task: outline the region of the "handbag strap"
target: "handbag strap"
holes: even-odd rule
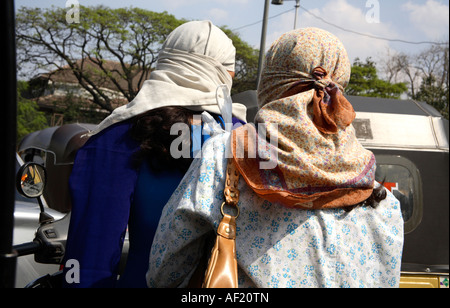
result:
[[[226,175],[224,194],[225,200],[225,204],[234,207],[238,208],[237,204],[239,200],[239,192],[238,188],[239,180],[239,172],[236,167],[232,158],[228,159]]]
[[[212,249],[210,258],[206,269],[202,287],[207,288],[238,288],[238,268],[236,256],[236,219],[239,215],[239,209],[238,205],[239,197],[239,192],[238,188],[239,180],[239,173],[236,168],[232,159],[228,159],[224,193],[225,200],[221,206],[221,212],[223,217],[218,227],[217,232],[216,241]],[[236,216],[224,213],[224,206],[226,205],[235,208],[237,212]]]

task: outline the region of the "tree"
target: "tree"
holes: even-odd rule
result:
[[[382,60],[383,64],[383,69],[387,76],[389,82],[396,82],[401,81],[408,85],[409,90],[408,97],[415,97],[418,88],[420,83],[420,70],[416,66],[411,63],[415,62],[413,57],[404,53],[395,54],[391,55],[388,51],[388,55]]]
[[[21,73],[69,70],[73,73],[80,86],[90,93],[93,103],[110,112],[115,108],[114,99],[100,85],[104,82],[112,83],[129,102],[135,97],[143,83],[147,79],[156,60],[162,44],[171,31],[187,20],[177,19],[166,12],[158,13],[136,8],[111,9],[103,6],[91,7],[80,6],[80,23],[66,23],[66,10],[62,8],[41,9],[37,8],[21,8],[16,16],[17,30],[18,62]],[[231,38],[237,50],[236,65],[233,93],[255,88],[256,73],[258,58],[258,51],[252,48],[229,29],[223,27],[224,32]],[[116,61],[120,65],[112,67],[108,60]]]
[[[449,92],[448,87],[439,86],[439,84],[436,79],[433,75],[430,76],[425,78],[422,83],[416,96],[415,95],[415,99],[419,101],[425,102],[432,106],[436,109],[447,119],[449,119]]]
[[[43,129],[48,127],[48,123],[44,113],[39,111],[36,102],[26,99],[22,95],[22,93],[26,92],[28,86],[26,82],[20,81],[19,80],[17,90],[17,140],[20,141],[23,137],[32,132]]]
[[[377,70],[374,62],[369,58],[367,58],[365,63],[361,62],[359,58],[356,58],[352,66],[350,83],[345,92],[350,95],[376,97],[399,99],[402,94],[407,90],[405,83],[391,83],[388,81],[383,80],[378,77]]]
[[[419,90],[412,98],[419,101],[423,101],[429,104],[438,110],[445,118],[449,119],[449,48],[448,43],[445,45],[433,45],[429,48],[418,54],[416,58],[417,66],[421,73],[422,81]]]
[[[236,49],[236,57],[235,74],[235,78],[233,82],[232,94],[243,92],[247,90],[255,90],[256,88],[257,72],[259,55],[259,51],[253,48],[247,43],[243,41],[238,35],[234,33],[226,27],[220,28],[231,38]]]
[[[390,52],[385,58],[383,68],[389,79],[405,82],[409,87],[408,96],[412,99],[422,101],[431,105],[439,111],[442,115],[448,119],[449,115],[449,47],[448,42],[437,45],[433,45],[419,53],[414,55],[408,55],[404,53],[399,53],[391,55]]]
[[[110,9],[103,6],[91,7],[80,6],[80,22],[68,24],[66,20],[66,10],[62,8],[43,9],[22,7],[16,15],[16,32],[18,51],[18,62],[22,72],[27,71],[49,71],[70,68],[81,86],[91,94],[93,103],[108,111],[114,110],[112,99],[93,79],[101,76],[116,86],[117,90],[129,101],[135,97],[141,85],[148,77],[162,43],[170,32],[185,21],[177,19],[166,12],[157,13],[137,8]],[[107,59],[120,63],[120,69],[112,69],[105,64]],[[84,69],[91,63],[95,64],[97,71]]]

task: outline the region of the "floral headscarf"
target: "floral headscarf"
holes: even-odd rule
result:
[[[323,30],[315,28],[306,28],[288,32],[274,42],[267,54],[258,90],[259,110],[255,118],[255,123],[265,124],[267,138],[259,136],[252,125],[247,125],[234,131],[232,141],[233,158],[242,176],[250,187],[261,197],[272,202],[278,202],[286,206],[307,209],[330,208],[354,205],[368,198],[373,191],[375,168],[375,157],[371,152],[363,148],[357,140],[352,123],[355,113],[351,105],[342,94],[350,79],[351,66],[344,46],[335,36]],[[255,159],[250,148],[255,145],[258,149],[265,148],[266,152],[257,152]],[[269,143],[268,139],[276,135],[278,139],[277,144]],[[261,168],[261,162],[268,163],[272,162],[272,168]],[[241,155],[243,148],[245,153]]]

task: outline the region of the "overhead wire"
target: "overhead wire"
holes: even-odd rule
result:
[[[255,22],[230,30],[235,31],[252,26],[258,24],[262,22],[262,20],[260,20]],[[272,19],[287,13],[295,10],[296,9],[291,9],[286,11],[285,11],[273,16],[269,17],[268,20]]]
[[[448,42],[421,41],[417,42],[416,42],[399,39],[393,39],[359,32],[349,29],[340,26],[330,22],[319,16],[313,13],[302,6],[299,7],[309,14],[319,20],[327,24],[337,28],[346,32],[347,32],[375,39],[389,41],[393,42],[397,42],[409,44],[418,44],[416,45],[423,44],[446,45],[448,45]]]
[[[319,16],[313,13],[307,9],[300,5],[300,8],[315,18],[329,25],[339,29],[343,31],[370,38],[375,39],[408,44],[413,44],[418,45],[422,44],[443,45],[448,45],[448,42],[421,41],[415,42],[401,39],[397,39],[387,38],[370,34],[360,32],[345,28],[330,22]],[[253,26],[262,22],[262,20],[258,20],[260,21],[255,22],[236,28],[232,29],[232,31],[240,30],[248,27]],[[269,20],[285,14],[295,10],[295,8],[280,13],[276,15],[272,16],[268,18]]]

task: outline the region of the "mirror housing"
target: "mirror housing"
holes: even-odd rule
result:
[[[38,198],[43,194],[47,179],[46,169],[42,165],[32,162],[23,165],[19,170],[16,177],[16,187],[18,192],[22,195],[28,198]]]
[[[40,197],[44,192],[47,180],[47,175],[45,167],[37,163],[33,162],[29,162],[21,166],[16,176],[16,188],[19,193],[24,196],[28,198],[36,198],[38,201],[40,209],[39,223],[43,224],[54,221],[53,217],[45,212],[43,204]]]

